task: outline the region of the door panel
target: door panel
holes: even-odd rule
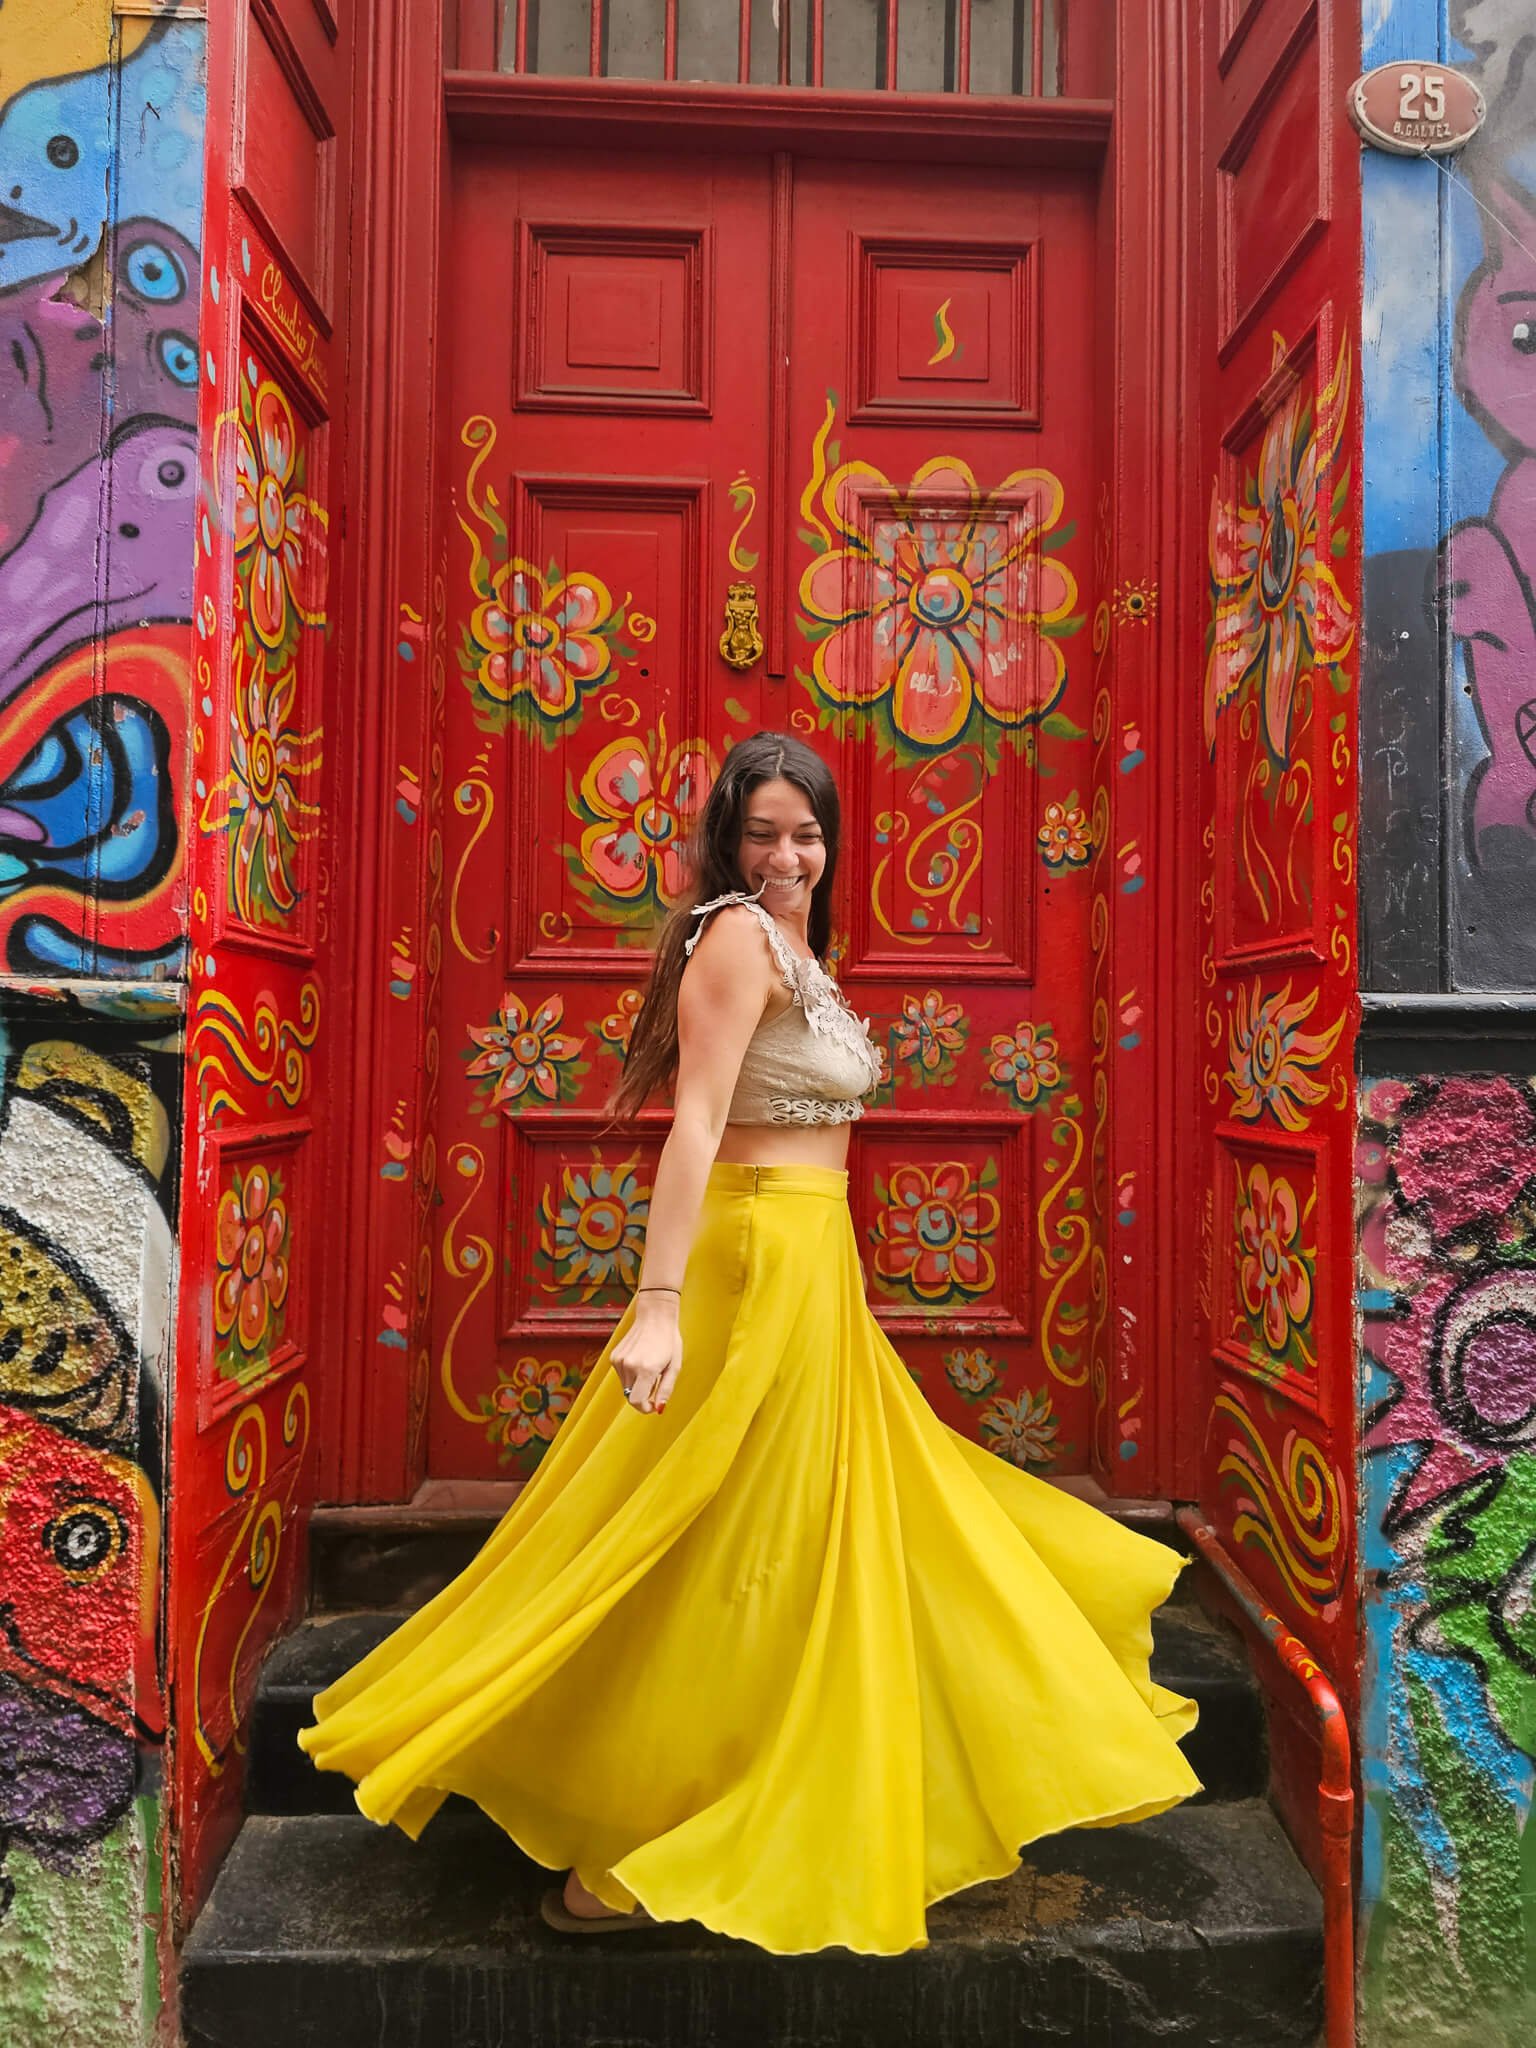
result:
[[[796,729],[838,770],[847,823],[834,949],[842,980],[886,1051],[887,1077],[855,1141],[853,1201],[875,1303],[941,1413],[1006,1456],[1066,1469],[1087,1463],[1091,1221],[1084,1143],[1090,835],[1084,548],[1075,527],[1088,510],[1092,202],[1086,186],[1034,174],[468,150],[455,170],[448,291],[482,311],[453,341],[451,621],[461,688],[450,692],[443,1119],[429,1467],[442,1477],[532,1470],[634,1281],[663,1117],[618,1130],[604,1119],[658,916],[684,887],[680,840],[727,747],[762,724]],[[731,591],[756,599],[765,653],[740,671],[721,652]]]
[[[171,1525],[177,1812],[184,1911],[194,1907],[239,1819],[247,1718],[263,1654],[301,1599],[302,1510],[312,1485],[312,1365],[335,1211],[327,1198],[322,1023],[335,1007],[322,862],[331,809],[325,721],[336,696],[337,648],[325,629],[331,576],[331,484],[341,460],[331,395],[341,387],[345,265],[337,264],[336,204],[347,188],[350,39],[309,0],[246,0],[210,15],[209,199],[199,348],[200,444],[207,451],[194,573],[197,667],[193,740],[196,833],[191,846],[188,1157],[183,1190]]]

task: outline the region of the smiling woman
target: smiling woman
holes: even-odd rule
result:
[[[848,1133],[881,1076],[879,1055],[824,968],[841,825],[837,789],[820,758],[791,735],[761,731],[733,747],[705,805],[696,836],[692,898],[670,916],[634,1031],[617,1106],[632,1111],[670,1082],[674,1111],[648,1203],[593,1174],[549,1222],[569,1278],[595,1289],[642,1250],[633,1298],[555,1437],[560,1367],[525,1360],[505,1386],[509,1434],[553,1440],[536,1474],[471,1568],[325,1694],[301,1740],[319,1766],[351,1774],[363,1813],[417,1835],[450,1791],[470,1796],[537,1860],[570,1873],[543,1913],[561,1931],[589,1934],[688,1918],[784,1954],[836,1945],[879,1955],[923,1945],[931,1902],[1014,1869],[1022,1844],[1066,1827],[1148,1816],[1199,1789],[1177,1746],[1195,1708],[1150,1681],[1150,1612],[1170,1591],[1179,1559],[943,1427],[869,1311],[848,1204]],[[892,1186],[906,1231],[881,1250],[923,1293],[986,1289],[999,1204],[955,1164]],[[1005,1457],[1049,1452],[1049,1407],[995,1401],[987,1431]],[[642,1703],[645,1771],[634,1771],[637,1703]],[[560,1756],[536,1782],[515,1760]]]

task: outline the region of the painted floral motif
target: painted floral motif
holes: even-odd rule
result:
[[[249,627],[275,666],[289,660],[300,625],[318,620],[307,595],[316,582],[314,552],[323,548],[323,516],[304,491],[304,459],[291,406],[281,388],[249,361],[239,383],[239,409],[232,521],[237,572],[240,576]]]
[[[812,670],[799,675],[826,706],[825,725],[848,713],[872,715],[884,748],[913,760],[980,738],[994,756],[1001,737],[1049,720],[1066,684],[1066,665],[1060,642],[1078,629],[1076,578],[1054,552],[1070,535],[1056,532],[1065,505],[1061,484],[1045,469],[1017,470],[986,494],[965,462],[940,455],[923,464],[904,492],[866,462],[839,463],[839,448],[828,440],[836,413],[831,399],[815,440],[811,475],[801,500],[805,539],[816,553],[800,580],[801,629],[815,645]],[[1077,738],[1078,729],[1062,718],[1062,730]]]
[[[615,1009],[591,1027],[597,1035],[601,1045],[613,1051],[622,1060],[627,1058],[633,1031],[644,1002],[644,990],[638,987],[623,989],[617,999]]]
[[[1350,377],[1346,344],[1331,381],[1314,404],[1299,384],[1265,429],[1256,473],[1245,476],[1236,502],[1223,500],[1219,487],[1213,492],[1209,536],[1212,617],[1205,684],[1205,737],[1214,748],[1218,714],[1249,692],[1258,698],[1264,744],[1276,763],[1290,763],[1294,695],[1301,677],[1341,663],[1354,643],[1354,619],[1323,549],[1336,558],[1348,548],[1348,534],[1340,523],[1348,498],[1348,465],[1333,475],[1348,410]],[[1322,531],[1321,510],[1329,492],[1329,529]]]
[[[473,693],[491,708],[525,708],[538,718],[558,726],[571,722],[583,696],[610,680],[623,613],[602,580],[585,572],[561,577],[553,563],[546,578],[527,562],[514,560],[495,573],[489,591],[471,613],[460,662]]]
[[[565,1000],[558,994],[548,997],[531,1013],[522,999],[509,990],[492,1024],[484,1027],[467,1026],[469,1037],[481,1050],[472,1057],[466,1071],[470,1077],[485,1077],[482,1089],[491,1110],[511,1113],[534,1102],[573,1101],[586,1066],[578,1059],[583,1040],[560,1032]]]
[[[650,1187],[641,1177],[634,1159],[614,1165],[596,1161],[588,1168],[563,1168],[558,1191],[548,1184],[540,1197],[541,1237],[539,1264],[549,1270],[543,1289],[582,1302],[619,1291],[629,1292],[637,1282],[649,1209]]]
[[[250,925],[280,926],[289,923],[300,899],[297,850],[318,831],[319,807],[302,793],[321,768],[321,731],[300,732],[293,722],[298,679],[292,667],[274,675],[260,662],[246,659],[237,641],[232,653],[230,755],[228,772],[208,794],[199,821],[204,832],[229,832],[226,882],[229,907],[237,918]]]
[[[1257,1121],[1268,1111],[1284,1129],[1298,1132],[1307,1126],[1309,1112],[1327,1099],[1329,1087],[1314,1074],[1336,1046],[1345,1021],[1342,1015],[1323,1032],[1309,1033],[1302,1029],[1319,1002],[1319,990],[1292,1002],[1290,981],[1277,993],[1264,997],[1258,979],[1237,991],[1229,1027],[1227,1083],[1233,1094],[1231,1115],[1238,1120]]]
[[[601,578],[585,569],[563,570],[552,560],[542,574],[533,563],[510,555],[508,527],[495,488],[481,476],[496,451],[496,424],[483,414],[466,420],[459,438],[473,452],[463,487],[460,526],[471,548],[469,585],[475,602],[462,630],[457,659],[480,726],[499,733],[514,724],[553,748],[560,733],[578,724],[589,697],[613,678],[616,661],[634,659],[633,649],[622,642],[630,594],[617,601]]]
[[[1001,1377],[998,1366],[985,1349],[960,1347],[943,1354],[944,1371],[950,1383],[964,1400],[973,1401],[984,1397]]]
[[[1063,1072],[1053,1027],[1047,1024],[1037,1025],[1024,1021],[1016,1025],[1012,1031],[992,1037],[991,1054],[988,1071],[992,1084],[1011,1097],[1016,1106],[1027,1111],[1035,1107],[1063,1084]]]
[[[926,1304],[972,1298],[988,1292],[997,1278],[994,1259],[987,1247],[996,1234],[1000,1204],[985,1188],[996,1176],[995,1163],[989,1160],[978,1178],[964,1162],[943,1162],[930,1171],[909,1162],[893,1168],[888,1185],[877,1177],[876,1192],[881,1206],[871,1234],[875,1246],[874,1273],[888,1294],[904,1293]]]
[[[931,990],[921,997],[909,994],[902,997],[902,1016],[891,1026],[891,1042],[898,1073],[903,1072],[922,1086],[934,1082],[950,1083],[954,1080],[955,1055],[965,1049],[970,1027],[959,1002],[946,1003],[938,990]]]
[[[1301,1245],[1302,1217],[1296,1194],[1289,1182],[1257,1162],[1237,1175],[1236,1225],[1239,1251],[1238,1272],[1242,1305],[1255,1332],[1274,1359],[1284,1359],[1310,1320],[1313,1295],[1313,1254]]]
[[[1045,808],[1043,824],[1036,834],[1045,865],[1052,870],[1083,867],[1088,861],[1092,851],[1089,821],[1074,792],[1065,802],[1052,802]]]
[[[214,1325],[220,1368],[233,1376],[243,1377],[264,1360],[281,1337],[290,1277],[289,1260],[290,1225],[280,1181],[262,1164],[235,1173],[220,1197],[215,1222],[215,1258],[217,1273],[213,1295]]]
[[[543,1361],[524,1355],[509,1368],[499,1368],[495,1391],[479,1398],[488,1437],[498,1451],[500,1464],[512,1462],[514,1455],[532,1444],[539,1453],[553,1439],[581,1386],[580,1375],[560,1360]]]
[[[687,835],[717,767],[714,755],[702,740],[688,740],[669,746],[664,720],[645,738],[629,736],[602,746],[583,774],[577,796],[578,814],[586,821],[578,849],[562,849],[577,886],[601,915],[628,922],[640,914],[648,920],[671,906],[687,889]]]
[[[1050,1394],[1044,1389],[1034,1396],[1026,1392],[1014,1399],[1000,1395],[990,1401],[980,1412],[978,1419],[981,1440],[986,1447],[1020,1468],[1051,1463],[1056,1455],[1057,1423]]]

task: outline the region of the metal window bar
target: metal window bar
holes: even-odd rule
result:
[[[1046,10],[1051,0],[1013,0],[1013,59],[1009,84],[1013,95],[1046,96]],[[946,89],[965,96],[973,92],[973,0],[945,0],[944,34]],[[882,0],[872,88],[883,91],[900,90],[902,0]],[[505,11],[511,15],[511,70],[516,73],[538,72],[538,0],[504,0]],[[800,0],[806,82],[814,89],[824,86],[827,0]],[[792,85],[797,0],[777,0],[776,74],[779,86]],[[608,0],[589,0],[588,73],[594,79],[608,76]],[[662,78],[676,82],[679,69],[679,0],[662,0]],[[751,85],[754,0],[738,0],[737,83]],[[831,0],[834,9],[850,0]],[[1066,0],[1058,0],[1064,14]]]

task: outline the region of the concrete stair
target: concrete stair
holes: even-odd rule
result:
[[[1022,2048],[1061,2041],[1077,2048],[1287,2048],[1315,2042],[1320,2018],[1321,1914],[1317,1895],[1263,1797],[1266,1769],[1258,1692],[1237,1642],[1185,1595],[1157,1617],[1154,1670],[1163,1683],[1200,1699],[1201,1723],[1187,1750],[1207,1789],[1202,1799],[1139,1826],[1074,1832],[1031,1845],[1017,1874],[950,1899],[931,1910],[929,1947],[899,1958],[867,1959],[839,1951],[782,1959],[688,1925],[600,1938],[555,1935],[538,1918],[539,1895],[552,1881],[473,1808],[453,1799],[416,1845],[357,1816],[345,1779],[315,1772],[294,1741],[315,1693],[372,1646],[462,1561],[488,1518],[474,1514],[457,1528],[347,1530],[350,1563],[318,1555],[314,1583],[323,1600],[382,1594],[400,1605],[316,1614],[268,1658],[253,1713],[248,1771],[249,1816],[183,1952],[181,2014],[188,2048],[474,2048],[963,2048]]]

